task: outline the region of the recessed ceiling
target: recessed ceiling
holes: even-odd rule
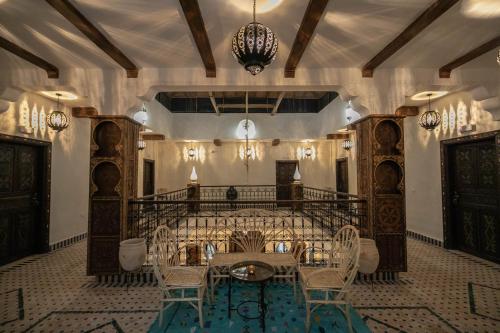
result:
[[[231,91],[227,92],[159,92],[156,96],[156,100],[173,113],[216,113],[214,106],[214,101],[220,113],[245,113],[246,107],[246,92]],[[252,91],[248,93],[248,113],[272,113],[279,100],[279,104],[276,113],[318,113],[339,95],[335,92],[315,91],[289,91],[285,92],[273,91]]]

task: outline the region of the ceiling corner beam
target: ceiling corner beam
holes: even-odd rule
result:
[[[143,140],[148,141],[161,141],[165,140],[165,135],[161,134],[151,133],[143,133],[142,136]]]
[[[59,78],[59,69],[55,66],[43,59],[2,37],[0,37],[0,47],[27,61],[40,68],[46,71],[48,78]]]
[[[280,139],[273,139],[272,142],[272,146],[278,146],[280,143]]]
[[[472,50],[449,63],[443,66],[439,70],[439,78],[450,78],[452,70],[463,65],[464,64],[500,46],[500,36],[498,36],[477,47]]]
[[[98,116],[99,114],[96,108],[92,107],[73,107],[72,110],[72,116],[76,118],[88,118]]]
[[[334,133],[332,134],[327,134],[327,140],[336,140],[349,139],[350,136],[349,133]]]
[[[277,112],[280,104],[285,95],[285,92],[281,92],[279,95],[275,105],[274,105],[273,109],[271,113],[271,116],[274,116]]]
[[[63,16],[96,45],[122,67],[126,70],[127,76],[129,78],[137,78],[138,74],[138,67],[114,45],[73,5],[67,0],[46,0],[48,4],[49,4]]]
[[[395,114],[397,116],[401,116],[405,117],[416,116],[419,114],[419,110],[418,106],[401,106],[396,109]]]
[[[311,39],[316,27],[319,22],[328,3],[328,0],[309,0],[307,8],[296,36],[286,63],[284,73],[285,78],[294,78],[296,68]]]
[[[219,139],[214,139],[213,141],[214,145],[218,147],[222,146],[222,141]]]
[[[220,116],[220,111],[218,107],[214,96],[212,92],[210,92],[209,95],[210,100],[213,107],[217,115]]]
[[[391,42],[368,62],[362,67],[362,77],[366,77],[370,78],[373,77],[374,70],[393,55],[433,22],[460,0],[437,0],[429,7],[425,11]]]
[[[206,77],[216,77],[216,66],[209,40],[199,5],[197,0],[179,0],[185,17],[188,24],[206,70]]]

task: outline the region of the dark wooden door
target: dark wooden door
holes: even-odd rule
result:
[[[294,181],[293,177],[298,161],[291,160],[289,161],[276,161],[276,200],[291,200],[291,185]],[[286,203],[282,203],[281,206],[289,204]]]
[[[155,193],[155,168],[154,161],[145,159],[144,161],[143,172],[143,196],[151,195]]]
[[[452,235],[454,247],[486,259],[500,262],[500,196],[498,175],[499,171],[498,154],[494,138],[480,141],[455,145],[451,147],[448,161],[450,168],[450,179],[449,199],[451,210]]]
[[[37,252],[41,247],[41,218],[40,211],[41,193],[41,155],[38,147],[20,144],[0,142],[0,264],[4,264]]]
[[[336,190],[337,192],[348,193],[349,191],[348,178],[348,163],[347,158],[336,159]]]

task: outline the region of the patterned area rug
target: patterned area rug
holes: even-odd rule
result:
[[[204,320],[204,329],[199,328],[197,311],[187,303],[173,305],[165,311],[163,327],[159,328],[159,317],[154,321],[149,330],[150,333],[170,332],[209,333],[216,332],[253,333],[261,332],[259,320],[248,320],[241,317],[236,310],[232,312],[232,317],[228,320],[228,290],[227,285],[218,285],[215,302],[211,305],[205,304],[203,312]],[[266,286],[265,297],[268,308],[266,319],[266,332],[297,333],[305,331],[305,306],[302,296],[299,304],[294,298],[292,289],[289,285],[273,283]],[[345,318],[339,310],[330,304],[321,307],[313,313],[312,318],[311,332],[317,333],[348,332]],[[233,283],[232,292],[232,305],[235,309],[240,302],[258,300],[258,286],[253,284]],[[362,319],[355,310],[351,308],[351,316],[355,333],[370,332]],[[258,309],[256,303],[246,303],[240,306],[239,311],[249,317],[257,317]]]

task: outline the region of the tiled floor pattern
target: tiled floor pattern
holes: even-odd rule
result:
[[[53,252],[48,255],[34,256],[0,268],[0,332],[146,332],[156,317],[160,293],[154,285],[131,286],[127,289],[123,286],[105,287],[92,283],[94,278],[85,276],[86,254],[86,242],[80,242],[73,246]],[[404,283],[383,283],[373,285],[359,284],[353,287],[352,302],[373,332],[500,332],[500,266],[456,251],[451,251],[409,239],[408,244],[408,272],[399,275]]]

